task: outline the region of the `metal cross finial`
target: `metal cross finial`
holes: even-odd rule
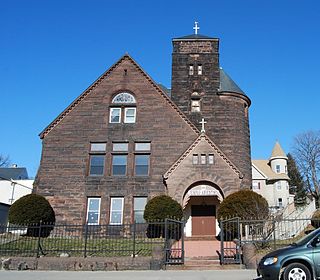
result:
[[[205,133],[205,124],[207,123],[204,119],[203,117],[200,123],[202,125],[201,132],[201,133]]]
[[[198,22],[195,22],[195,27],[192,28],[195,30],[195,35],[199,34],[198,33],[198,29],[199,31],[200,27],[198,27]]]

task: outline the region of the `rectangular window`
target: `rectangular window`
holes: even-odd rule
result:
[[[210,164],[214,164],[214,155],[213,154],[209,154],[208,157],[208,163]]]
[[[206,155],[205,154],[201,154],[201,164],[206,164]]]
[[[99,224],[100,216],[100,210],[101,198],[95,197],[88,197],[87,200],[87,224],[90,225],[97,225]]]
[[[150,155],[144,155],[136,154],[135,157],[135,175],[140,176],[148,175],[149,173],[149,163]]]
[[[136,119],[136,108],[125,108],[124,124],[125,123],[135,123]]]
[[[281,207],[283,206],[282,198],[278,198],[278,206]]]
[[[195,165],[199,164],[199,161],[198,154],[193,154],[192,163]]]
[[[189,75],[193,75],[194,73],[194,66],[193,65],[189,65]]]
[[[113,225],[121,225],[123,222],[123,210],[124,198],[122,197],[113,197],[111,198],[110,211],[110,224]]]
[[[147,197],[134,197],[134,221],[137,223],[145,223],[145,221],[143,217],[145,208],[147,201]]]
[[[127,155],[113,155],[112,162],[112,175],[118,175],[116,176],[126,175],[127,163]]]
[[[202,75],[202,65],[198,65],[198,75]]]
[[[116,152],[127,152],[128,150],[128,143],[113,143],[113,151]]]
[[[280,190],[281,190],[281,182],[279,181],[277,182],[276,183],[277,189]]]
[[[200,100],[191,100],[191,111],[194,112],[200,112]]]
[[[253,186],[252,184],[254,190],[259,190],[260,188],[260,182],[253,182]]]
[[[144,142],[138,143],[140,142],[136,143],[135,144],[135,151],[150,151],[151,147],[151,143],[149,142]]]
[[[112,123],[120,123],[121,121],[121,108],[110,108],[110,117],[109,122]]]
[[[90,155],[90,167],[89,174],[95,176],[100,176],[104,174],[104,169],[105,155]]]
[[[276,165],[276,173],[280,173],[280,165]]]
[[[90,146],[90,151],[93,152],[105,152],[106,150],[106,143],[91,143]]]

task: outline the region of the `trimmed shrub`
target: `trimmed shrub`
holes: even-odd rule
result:
[[[53,209],[47,200],[42,196],[35,194],[30,194],[22,197],[13,203],[9,210],[9,221],[11,224],[28,226],[26,236],[38,236],[45,237],[49,236],[55,222],[55,214]],[[40,221],[42,226],[41,231],[39,234],[39,229]]]
[[[251,190],[240,190],[240,191],[233,193],[225,198],[222,202],[219,208],[218,213],[218,220],[226,219],[232,217],[238,217],[245,220],[248,219],[255,219],[260,220],[265,219],[269,216],[269,211],[268,204],[265,198],[255,192]]]
[[[319,209],[315,211],[312,216],[311,221],[311,225],[315,228],[319,228],[320,226],[320,209]]]
[[[161,195],[155,197],[148,201],[145,208],[144,215],[144,219],[148,222],[147,235],[150,238],[154,238],[165,237],[165,227],[164,222],[166,218],[170,218],[181,221],[183,216],[183,211],[181,205],[176,201],[169,196],[165,195]],[[169,224],[167,231],[167,237],[173,239],[179,240],[182,234],[180,228],[178,224]]]

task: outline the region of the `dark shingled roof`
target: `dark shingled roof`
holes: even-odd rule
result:
[[[245,95],[245,94],[239,87],[231,78],[221,67],[220,70],[220,87],[219,91],[222,92],[231,92],[240,93]]]
[[[169,89],[163,85],[162,84],[158,84],[159,87],[170,97],[171,97],[171,89]]]
[[[219,39],[215,38],[199,34],[191,34],[193,35],[182,36],[184,37],[173,38],[173,40],[196,40],[198,39],[202,40],[200,39],[211,40],[217,40]]]
[[[15,180],[28,179],[28,174],[26,168],[22,167],[21,168],[17,167],[13,167],[11,168],[0,168],[0,180],[6,179],[8,180],[12,179]]]

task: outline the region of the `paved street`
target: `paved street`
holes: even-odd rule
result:
[[[150,280],[148,279],[157,280],[209,280],[213,279],[218,280],[222,279],[225,280],[251,280],[257,277],[254,270],[226,270],[222,271],[217,271],[121,271],[99,272],[66,272],[44,271],[0,271],[0,280],[33,280],[37,279],[42,280],[77,280],[81,279],[92,280],[129,280]]]

